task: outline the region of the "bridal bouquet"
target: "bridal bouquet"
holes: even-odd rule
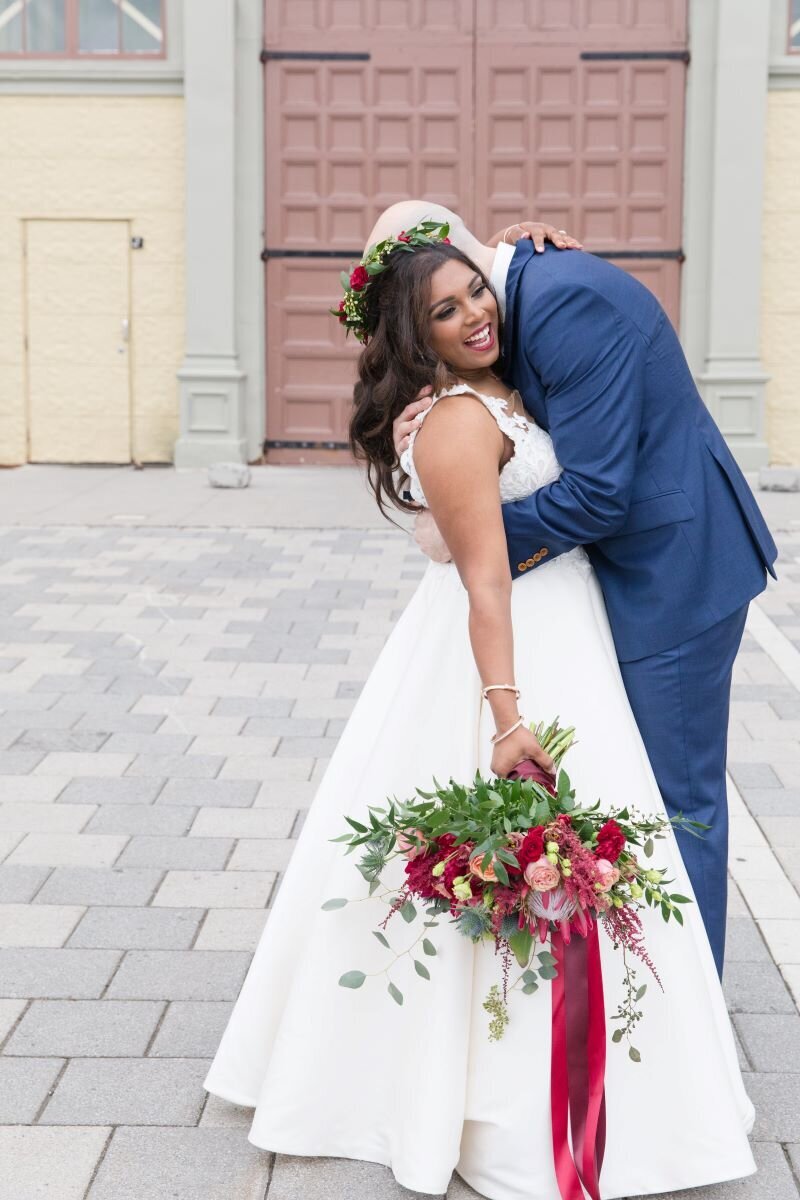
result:
[[[595,948],[599,976],[596,928],[604,929],[624,958],[624,998],[612,1020],[620,1022],[611,1039],[617,1043],[626,1038],[631,1059],[641,1061],[630,1035],[642,1015],[638,1007],[648,985],[637,986],[631,956],[640,959],[662,985],[645,946],[640,911],[646,905],[659,909],[664,920],[684,924],[680,906],[690,902],[686,896],[669,892],[665,871],[643,863],[654,854],[654,842],[678,826],[697,836],[709,827],[682,817],[642,816],[628,806],[601,810],[600,800],[590,805],[577,804],[568,774],[560,764],[574,741],[575,728],[561,729],[556,719],[549,727],[530,726],[538,741],[555,762],[555,774],[550,776],[528,759],[508,777],[484,780],[478,772],[470,787],[452,781],[430,793],[416,788],[418,799],[369,808],[369,825],[345,816],[351,830],[331,840],[348,843],[347,853],[363,846],[358,868],[369,885],[368,899],[378,891],[387,862],[400,855],[405,861],[403,886],[382,891],[390,910],[373,935],[391,951],[384,929],[395,912],[408,924],[417,918],[417,901],[425,906],[424,932],[437,927],[441,916],[447,913],[461,933],[476,942],[488,938],[502,958],[502,988],[493,984],[483,1005],[490,1017],[489,1040],[500,1039],[508,1022],[507,998],[510,987],[531,995],[543,980],[563,988],[559,967],[568,960],[563,950],[577,936]],[[391,961],[410,953],[418,976],[430,980],[429,962],[437,953],[430,935],[421,931],[414,944]],[[348,970],[338,981],[344,987],[359,988],[368,976],[361,970]],[[345,898],[331,898],[321,908],[332,911],[348,903]],[[389,979],[388,992],[398,1004],[404,1003],[401,990]],[[514,983],[508,984],[513,959],[521,970]],[[414,949],[421,943],[421,957],[414,957]]]

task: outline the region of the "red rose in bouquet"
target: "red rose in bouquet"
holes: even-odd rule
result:
[[[520,867],[516,868],[510,863],[506,864],[509,875],[520,875],[531,862],[535,862],[544,855],[544,827],[540,825],[532,828],[527,831],[515,853]]]
[[[616,821],[609,819],[598,831],[598,844],[594,853],[597,859],[605,859],[612,864],[616,862],[626,845],[626,837]]]

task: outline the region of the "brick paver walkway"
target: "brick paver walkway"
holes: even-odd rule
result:
[[[424,564],[412,542],[400,532],[80,528],[0,529],[0,1113],[1,1194],[16,1200],[413,1200],[384,1167],[345,1160],[291,1158],[259,1151],[246,1140],[251,1114],[208,1097],[201,1084],[318,781],[375,655],[415,586]],[[684,1194],[715,1200],[797,1200],[800,1151],[800,732],[800,545],[784,540],[781,578],[756,609],[737,665],[730,758],[733,824],[731,914],[725,985],[758,1118],[754,1139],[761,1172],[751,1180]],[[447,1200],[468,1200],[476,1195],[454,1176]]]

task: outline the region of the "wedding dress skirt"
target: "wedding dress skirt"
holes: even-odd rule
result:
[[[417,939],[424,915],[409,925],[396,913],[385,929],[391,952],[372,935],[388,911],[386,901],[371,897],[356,864],[359,854],[329,840],[348,830],[343,814],[364,821],[367,808],[453,778],[468,784],[477,769],[489,777],[491,713],[482,700],[468,635],[468,598],[454,565],[431,563],[372,669],[315,795],[204,1086],[224,1100],[255,1109],[247,1139],[256,1146],[289,1155],[333,1156],[385,1163],[404,1187],[441,1196],[454,1170],[488,1200],[555,1200],[558,1196],[551,1139],[550,1096],[551,995],[545,982],[531,995],[509,991],[509,1023],[501,1040],[490,1043],[484,1000],[492,983],[501,983],[501,960],[490,941],[475,944],[457,931],[446,912],[428,933],[438,953],[425,959],[431,980],[418,977],[410,955],[389,962]],[[602,1200],[666,1192],[746,1176],[756,1171],[747,1136],[755,1115],[743,1084],[730,1022],[699,910],[689,903],[683,929],[648,907],[642,914],[647,944],[665,991],[636,959],[637,984],[648,983],[633,1041],[642,1054],[638,1065],[609,1035],[606,1072],[607,1142],[601,1181]],[[661,798],[625,693],[600,588],[585,552],[579,548],[521,576],[511,588],[516,680],[521,690],[520,711],[530,720],[576,725],[578,741],[564,761],[580,802],[630,805],[645,813],[664,813]],[[607,1020],[623,999],[621,955],[600,928]],[[671,890],[694,897],[675,839],[656,840],[652,864],[667,869]],[[358,990],[341,987],[337,979],[351,968],[373,973]],[[385,886],[400,887],[405,859],[397,857],[381,875]],[[325,912],[321,904],[336,896],[353,902]],[[404,995],[401,1007],[386,992],[390,978]],[[514,960],[509,982],[520,973]]]

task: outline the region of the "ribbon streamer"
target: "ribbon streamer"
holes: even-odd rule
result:
[[[560,931],[551,932],[551,951],[556,959],[558,974],[552,984],[551,1118],[555,1171],[562,1200],[600,1200],[599,1179],[605,1148],[605,1103],[604,1086],[606,1039],[602,973],[597,925],[592,921],[587,937],[573,936],[567,944]]]

